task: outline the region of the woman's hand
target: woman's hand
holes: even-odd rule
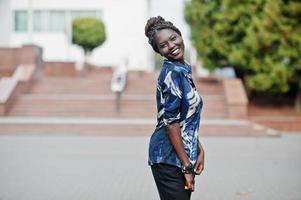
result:
[[[195,166],[195,173],[196,175],[200,175],[202,172],[204,168],[204,161],[205,157],[204,153],[205,154],[203,149],[200,143],[199,147],[200,145],[199,149],[199,153]]]
[[[194,174],[193,173],[191,174],[184,174],[185,180],[185,188],[183,189],[187,190],[191,190],[189,191],[193,192],[195,188],[194,184],[195,184],[194,178]]]

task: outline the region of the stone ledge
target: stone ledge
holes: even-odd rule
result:
[[[74,62],[56,62],[46,61],[48,62],[44,62],[43,67],[44,73],[49,76],[75,76],[77,75],[77,71]]]
[[[31,81],[35,71],[35,66],[33,65],[22,65],[18,66],[14,73],[11,77],[7,77],[0,79],[0,117],[1,115],[5,115],[9,107],[12,103],[14,98],[17,94],[26,92],[28,89],[31,83]]]
[[[226,102],[228,106],[228,110],[229,116],[234,118],[239,117],[246,117],[247,115],[247,111],[248,99],[244,88],[241,80],[239,79],[225,79],[222,81],[225,95]]]

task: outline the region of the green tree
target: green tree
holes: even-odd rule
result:
[[[103,44],[106,39],[105,27],[103,22],[100,20],[95,18],[89,17],[83,17],[75,19],[74,19],[72,23],[72,43],[76,44],[82,47],[86,55],[93,51],[95,48]]]
[[[210,70],[227,66],[233,66],[238,76],[244,80],[246,87],[252,91],[274,94],[286,94],[289,92],[301,92],[301,4],[300,0],[192,0],[185,5],[185,18],[191,29],[191,38],[200,59],[204,62],[204,66]]]

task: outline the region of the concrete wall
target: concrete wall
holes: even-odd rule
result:
[[[37,70],[40,70],[42,67],[42,56],[43,52],[41,48],[37,46],[31,45],[24,45],[20,48],[0,48],[0,78],[3,76],[11,76],[14,72],[18,65],[34,65]]]
[[[101,10],[104,23],[106,27],[107,39],[103,45],[95,50],[88,60],[91,64],[98,65],[113,66],[118,65],[128,58],[129,68],[138,69],[152,70],[153,66],[152,54],[144,34],[144,27],[145,23],[148,18],[148,13],[147,0],[87,0],[84,1],[80,0],[51,0],[11,0],[10,2],[12,11],[9,12],[13,17],[13,11],[18,9],[27,10],[30,1],[32,9],[47,10]],[[41,33],[33,33],[30,37],[30,33],[19,33],[12,31],[10,39],[10,46],[20,46],[25,43],[31,42],[44,48],[43,57],[45,61],[84,61],[83,53],[81,49],[74,45],[69,45],[70,38],[64,33],[51,33],[47,32]],[[1,33],[3,28],[1,27]]]
[[[3,76],[11,76],[19,63],[19,51],[21,51],[17,48],[0,48],[0,59],[1,57],[0,64],[0,78]]]
[[[12,21],[13,19],[11,13],[12,15],[10,8],[10,1],[8,0],[0,0],[0,39],[0,47],[5,47],[9,46],[10,42],[10,36],[12,28]]]

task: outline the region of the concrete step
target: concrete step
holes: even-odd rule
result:
[[[249,119],[255,123],[257,123],[270,128],[293,133],[295,132],[300,133],[301,131],[301,116],[292,116],[286,115],[288,116],[282,115],[276,115],[274,116],[250,116]]]
[[[102,75],[96,76],[95,73],[92,77],[92,75],[81,77],[49,77],[45,76],[38,79],[31,90],[31,93],[38,93],[45,94],[50,93],[50,94],[54,93],[58,94],[59,93],[65,94],[66,93],[70,94],[71,93],[94,94],[107,94],[111,93],[111,76],[100,76]],[[143,93],[141,94],[155,93],[156,85],[156,81],[155,77],[151,76],[146,76],[144,75],[140,77],[134,73],[133,72],[129,72],[127,85],[126,86],[125,92],[131,94],[138,94]]]
[[[205,95],[212,94],[218,94],[223,95],[223,87],[221,83],[222,82],[211,82],[199,81],[195,81],[195,84],[201,95],[202,94],[207,94]]]
[[[37,94],[73,94],[71,93],[80,94],[108,94],[112,93],[111,90],[110,81],[92,81],[73,79],[75,80],[63,81],[52,81],[45,80],[41,81],[36,81],[30,91],[30,93]]]
[[[154,95],[135,95],[123,94],[119,113],[116,109],[115,95],[97,95],[69,94],[53,94],[49,95],[39,94],[25,94],[20,96],[19,96],[11,107],[8,113],[9,116],[132,116],[147,117],[156,115],[156,104]],[[210,118],[227,118],[227,106],[222,102],[222,97],[217,95],[203,96],[204,101],[203,116]]]
[[[66,116],[70,117],[74,116],[93,117],[152,117],[156,116],[156,105],[155,98],[157,73],[149,72],[130,71],[128,74],[128,82],[122,98],[120,110],[118,113],[116,110],[115,94],[111,90],[111,83],[112,71],[108,70],[92,70],[87,72],[83,75],[78,77],[59,77],[40,75],[35,81],[29,93],[18,96],[11,107],[8,113],[9,116],[44,116],[61,117]],[[202,116],[205,118],[227,118],[228,114],[227,107],[220,82],[215,82],[197,81],[196,83],[203,98],[204,106]]]
[[[0,120],[0,134],[3,135],[55,135],[86,135],[109,136],[149,136],[153,133],[155,126],[155,121],[151,118],[107,118],[67,118],[53,117],[55,118],[47,117],[42,118],[28,117],[2,117]],[[250,137],[262,137],[279,136],[280,133],[272,129],[267,128],[252,122],[243,120],[234,120],[217,119],[213,120],[201,120],[200,136],[214,136],[233,137],[237,136]]]

